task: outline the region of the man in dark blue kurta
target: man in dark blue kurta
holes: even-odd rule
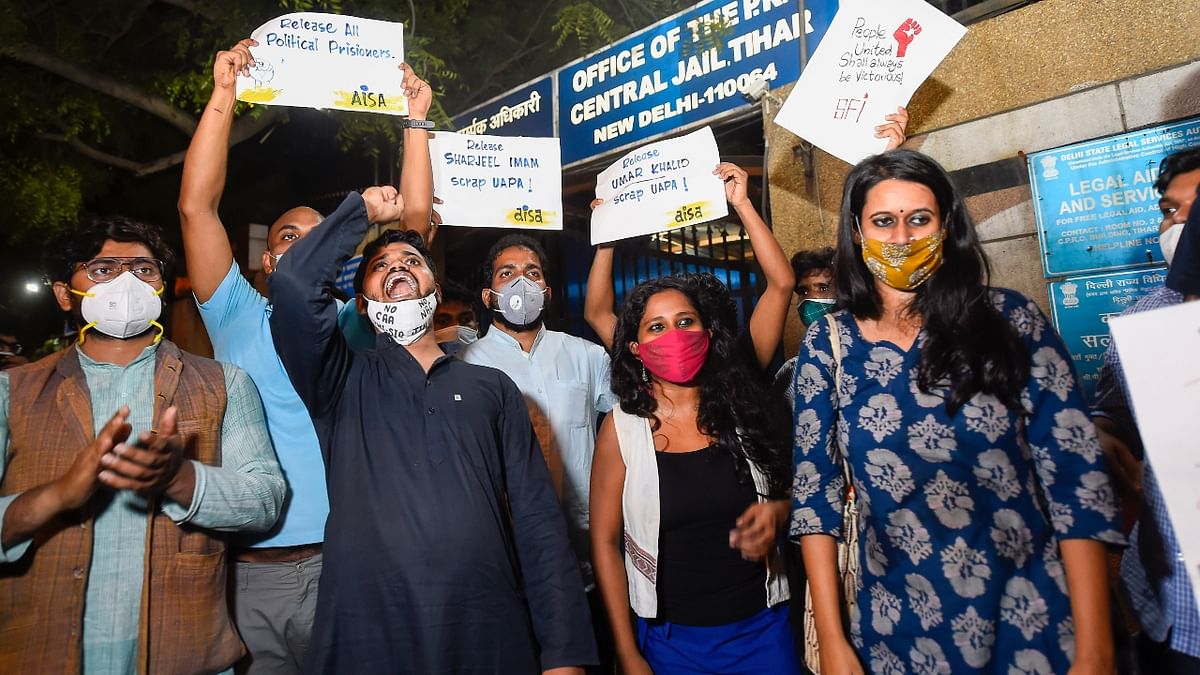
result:
[[[313,232],[293,245],[270,279],[274,305],[271,321],[276,347],[294,385],[311,414],[325,458],[331,510],[326,529],[325,556],[308,670],[323,673],[492,673],[583,672],[576,667],[597,662],[582,581],[558,503],[520,392],[508,377],[498,370],[468,364],[442,354],[431,329],[408,341],[380,333],[375,351],[353,352],[338,329],[333,289],[338,272],[365,235],[369,223],[396,219],[402,206],[393,189],[371,188],[361,197],[354,192]],[[369,298],[372,308],[437,297],[429,255],[419,238],[391,231],[367,247],[357,285],[363,305]]]

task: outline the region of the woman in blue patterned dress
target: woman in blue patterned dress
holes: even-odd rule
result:
[[[840,310],[834,317],[843,360],[836,384],[830,324],[820,320],[808,328],[796,370],[794,506],[789,534],[800,542],[809,577],[823,673],[1018,673],[1113,672],[1104,544],[1124,542],[1115,526],[1116,506],[1095,436],[1064,344],[1034,303],[1016,292],[988,286],[989,268],[968,213],[942,167],[922,154],[898,149],[866,159],[853,169],[845,185],[835,268]],[[859,508],[859,591],[850,601],[848,636],[844,629],[835,553],[846,492],[840,460],[847,457]]]

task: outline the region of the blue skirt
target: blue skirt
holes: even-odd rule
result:
[[[650,622],[639,617],[637,621],[637,637],[641,652],[656,675],[761,675],[768,674],[797,675],[803,672],[797,654],[790,626],[787,602],[772,608],[767,608],[746,619],[725,625],[706,627],[687,626],[668,622]]]

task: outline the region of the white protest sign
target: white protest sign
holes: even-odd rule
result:
[[[473,135],[444,132],[434,134],[430,144],[435,193],[443,202],[437,209],[445,225],[553,230],[562,230],[562,177],[559,138],[545,138]]]
[[[726,216],[728,212],[723,181],[712,173],[720,161],[718,148],[711,127],[705,127],[687,135],[646,145],[627,154],[597,176],[596,196],[604,202],[593,211],[591,221],[591,241],[593,245],[703,223]]]
[[[1195,421],[1200,405],[1200,331],[1200,301],[1114,318],[1109,323],[1117,345],[1147,457],[1162,495],[1199,605],[1200,601],[1200,501],[1197,490],[1200,480],[1200,455]],[[1168,561],[1174,553],[1165,551]]]
[[[403,61],[403,24],[331,14],[303,12],[284,15],[263,24],[250,35],[260,44],[250,50],[256,62],[248,77],[238,75],[237,99],[251,103],[407,115],[408,101],[403,95],[402,72],[398,67]]]
[[[843,0],[826,34],[776,117],[775,122],[833,155],[853,164],[886,148],[887,139],[875,138],[875,127],[885,122],[884,116],[907,104],[917,89],[966,33],[966,28],[922,0]]]

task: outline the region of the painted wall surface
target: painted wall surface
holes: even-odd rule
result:
[[[971,26],[967,35],[910,102],[909,147],[930,154],[949,170],[964,193],[991,262],[993,284],[1014,288],[1036,300],[1049,316],[1050,303],[1041,260],[1025,154],[1200,115],[1200,41],[1179,39],[1200,24],[1200,4],[1194,0],[1131,3],[1120,0],[1044,0]],[[772,123],[778,105],[764,105],[772,218],[776,235],[789,255],[797,250],[833,244],[842,184],[850,166],[818,150],[811,150],[798,137]],[[790,355],[798,348],[801,327],[794,314],[789,319],[785,348]],[[783,99],[791,87],[772,92]]]

